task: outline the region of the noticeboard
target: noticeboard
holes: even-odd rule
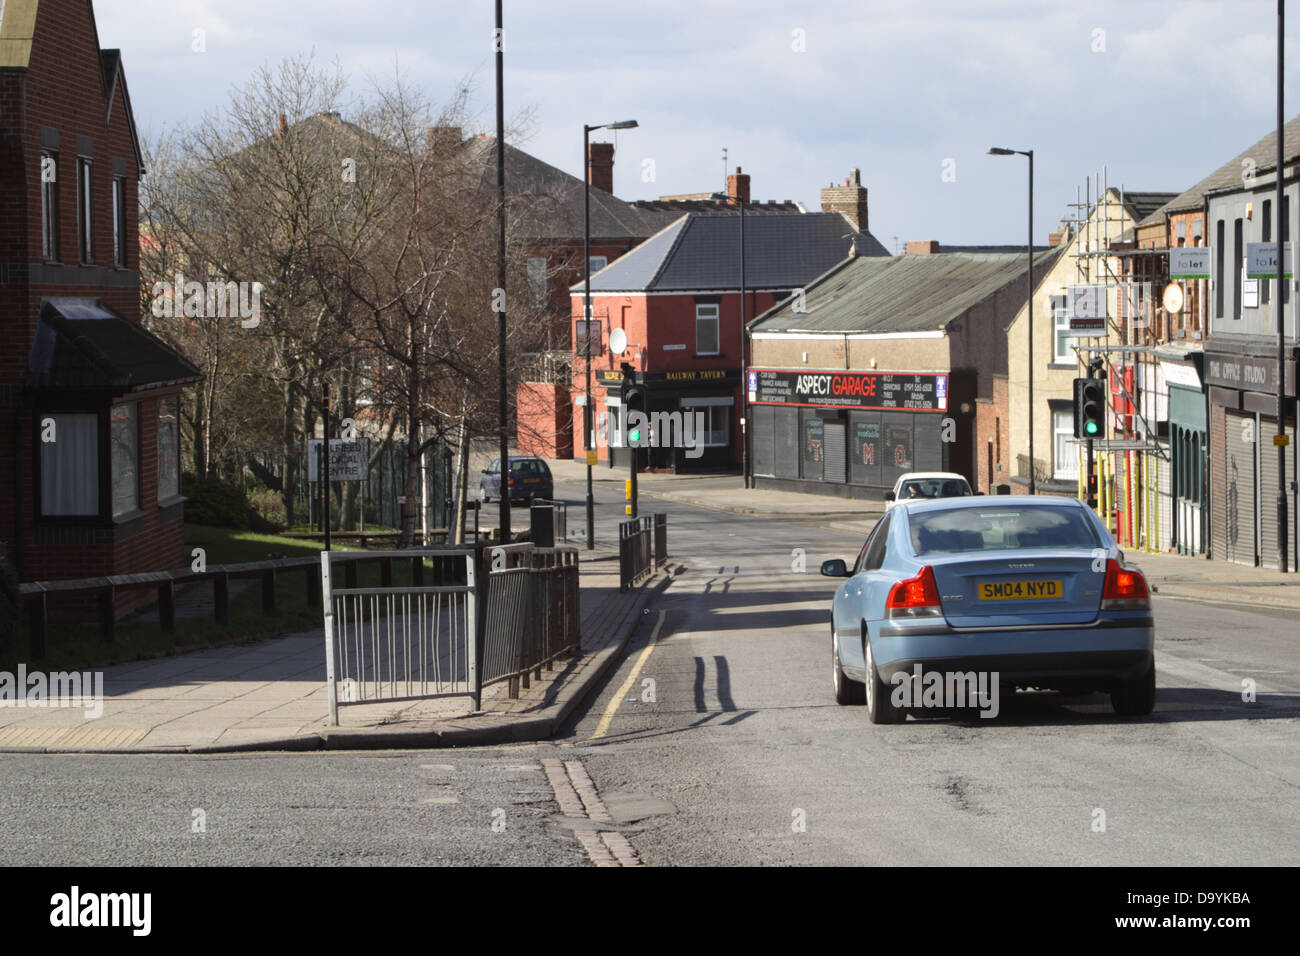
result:
[[[356,438],[354,439],[330,439],[329,477],[331,482],[367,480],[369,456],[369,438]],[[318,473],[319,449],[322,443],[320,439],[311,439],[308,443],[308,482],[316,482],[320,480]]]

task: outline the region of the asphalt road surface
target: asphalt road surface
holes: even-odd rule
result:
[[[1116,719],[1105,696],[1020,695],[1003,701],[997,718],[933,718],[873,727],[861,707],[837,707],[831,693],[828,606],[836,582],[815,573],[823,558],[855,556],[860,540],[809,521],[741,518],[643,496],[642,511],[666,510],[675,583],[651,604],[622,662],[555,740],[537,745],[416,753],[308,753],[196,757],[0,755],[0,845],[9,864],[588,864],[598,852],[576,838],[591,826],[557,801],[560,789],[590,778],[601,811],[645,864],[1100,864],[1247,865],[1300,863],[1300,759],[1295,744],[1300,707],[1300,653],[1290,613],[1156,597],[1158,705],[1149,719]],[[622,484],[597,485],[599,538],[610,542],[621,510]],[[571,502],[570,540],[582,541],[582,486],[559,484],[556,492]],[[1255,681],[1257,701],[1242,702],[1243,679]]]

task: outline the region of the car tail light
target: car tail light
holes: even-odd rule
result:
[[[1135,569],[1124,568],[1114,559],[1107,559],[1105,582],[1103,586],[1101,606],[1102,610],[1149,609],[1150,605],[1148,588],[1144,576]]]
[[[942,613],[939,594],[931,566],[925,566],[915,577],[897,582],[891,589],[886,600],[886,618],[940,616]]]

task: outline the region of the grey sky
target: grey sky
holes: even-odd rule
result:
[[[1111,184],[1138,190],[1181,191],[1275,126],[1275,4],[1268,2],[897,0],[583,2],[505,0],[507,116],[532,108],[531,135],[522,148],[576,175],[581,175],[581,125],[635,117],[641,128],[617,134],[615,192],[626,200],[723,188],[722,148],[751,175],[754,199],[795,199],[817,209],[820,188],[858,166],[870,193],[870,229],[892,251],[897,240],[932,238],[951,243],[1023,242],[1025,230],[1025,161],[984,155],[990,144],[1035,150],[1036,241],[1044,241],[1088,176],[1107,166]],[[95,0],[101,44],[122,49],[137,121],[146,132],[180,124],[225,102],[228,87],[244,83],[258,65],[314,49],[322,64],[338,57],[359,90],[400,68],[435,101],[447,100],[464,78],[471,78],[477,133],[493,124],[492,3],[486,0]],[[1300,112],[1300,49],[1288,42],[1287,116]],[[206,53],[191,52],[192,30],[206,29]],[[653,160],[655,182],[642,181],[645,159]]]

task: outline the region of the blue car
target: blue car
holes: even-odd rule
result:
[[[1018,687],[1059,690],[1069,693],[1108,692],[1116,714],[1145,715],[1152,711],[1155,698],[1154,625],[1147,583],[1140,571],[1128,565],[1099,517],[1078,500],[1032,496],[997,496],[898,502],[874,527],[852,567],[837,559],[822,563],[823,575],[848,578],[836,591],[831,608],[833,677],[837,703],[865,703],[872,723],[896,723],[923,706],[968,707],[977,685],[983,700]]]
[[[546,500],[552,499],[554,493],[553,478],[546,461],[532,456],[510,457],[510,473],[508,479],[509,494],[512,502],[519,501],[531,502],[534,498]],[[485,502],[501,498],[501,479],[500,458],[492,459],[489,468],[483,470],[480,482],[480,499]]]

